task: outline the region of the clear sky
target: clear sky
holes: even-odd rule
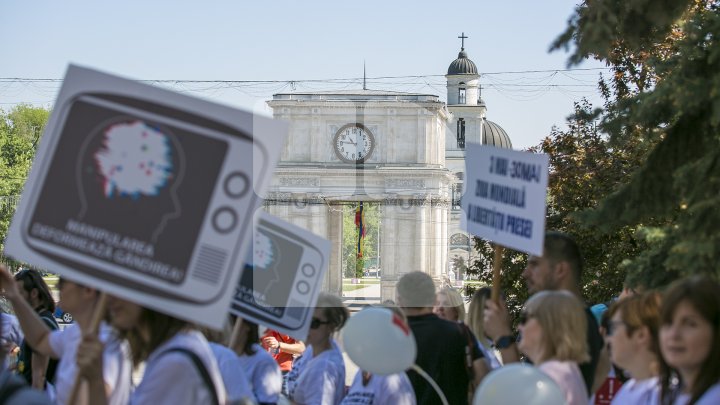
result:
[[[567,57],[563,51],[548,53],[550,42],[563,31],[577,1],[571,0],[546,0],[402,1],[396,0],[240,1],[128,0],[120,2],[94,1],[7,1],[0,1],[0,108],[7,109],[20,102],[51,107],[60,82],[19,82],[12,78],[61,79],[68,64],[75,63],[135,79],[246,81],[241,83],[160,83],[164,86],[267,115],[272,113],[264,102],[279,92],[362,88],[363,62],[367,65],[368,88],[436,94],[445,100],[445,72],[460,50],[459,34],[466,33],[465,48],[481,74],[482,96],[488,107],[487,117],[507,130],[516,149],[538,144],[554,125],[565,127],[565,117],[572,112],[573,102],[585,97],[599,106],[596,83],[604,65],[590,61],[578,67],[591,70],[563,71]]]

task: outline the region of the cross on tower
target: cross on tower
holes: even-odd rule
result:
[[[464,32],[463,32],[460,34],[462,35],[457,37],[461,39],[461,51],[464,50],[464,39],[470,38],[466,36],[465,37]]]

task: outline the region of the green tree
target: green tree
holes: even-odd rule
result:
[[[561,231],[571,235],[581,248],[584,260],[584,269],[582,283],[585,298],[590,303],[605,302],[621,290],[625,275],[622,265],[624,260],[637,254],[639,249],[632,227],[623,227],[609,234],[598,233],[578,222],[575,213],[593,207],[627,179],[646,154],[646,149],[641,142],[627,142],[620,147],[612,147],[607,137],[602,135],[595,124],[593,107],[585,100],[575,104],[575,112],[568,120],[568,129],[564,131],[555,128],[538,146],[531,148],[530,152],[543,153],[549,155],[549,177],[547,207],[546,229]],[[501,288],[505,293],[510,306],[517,310],[527,298],[527,291],[521,276],[527,261],[527,255],[511,250],[506,250],[503,260],[503,275]],[[477,238],[475,245],[479,255],[469,272],[489,285],[492,281],[493,250],[489,242]]]
[[[555,47],[574,48],[568,63],[573,64],[589,56],[619,66],[612,53],[621,47],[627,55],[636,55],[656,78],[652,85],[610,102],[602,116],[602,124],[615,144],[624,142],[630,137],[639,134],[639,141],[650,145],[650,150],[642,164],[624,184],[593,209],[585,211],[579,216],[583,224],[608,234],[628,226],[638,228],[637,236],[643,240],[643,247],[639,254],[625,263],[630,283],[659,287],[677,277],[704,272],[717,277],[720,272],[720,215],[717,209],[720,199],[720,99],[717,95],[720,90],[720,8],[718,1],[681,0],[664,0],[652,2],[637,0],[611,0],[607,1],[587,1],[578,8],[566,31],[556,42]]]
[[[8,111],[0,110],[0,248],[4,248],[4,243],[10,221],[14,213],[16,204],[21,193],[35,154],[35,147],[46,124],[49,116],[49,110],[25,105],[19,105]]]

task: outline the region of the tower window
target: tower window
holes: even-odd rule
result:
[[[465,104],[466,102],[466,90],[464,87],[460,87],[458,91],[459,91],[458,96],[458,104]]]
[[[463,149],[465,148],[465,123],[464,118],[459,118],[457,122],[457,142],[458,148]]]

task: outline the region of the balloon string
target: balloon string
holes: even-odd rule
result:
[[[432,378],[423,370],[416,364],[412,364],[411,368],[428,381],[429,384],[434,388],[436,392],[439,396],[443,404],[444,405],[449,405],[445,396],[443,392]]]

